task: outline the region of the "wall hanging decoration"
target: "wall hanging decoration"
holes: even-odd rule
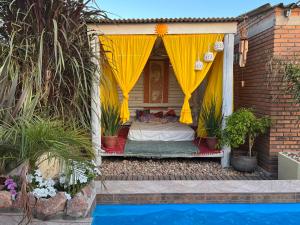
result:
[[[195,63],[195,65],[194,70],[197,71],[201,71],[203,68],[203,63],[200,59],[199,54],[198,57]]]
[[[155,33],[160,37],[162,37],[168,33],[168,28],[167,24],[156,24],[155,29]]]
[[[204,57],[204,61],[207,62],[212,62],[214,60],[214,56],[213,52],[210,51],[210,43],[208,46],[208,52],[205,53]]]
[[[239,66],[241,67],[245,67],[247,59],[248,45],[247,29],[245,19],[244,17],[244,21],[242,25],[241,26],[240,31],[240,35],[239,52]]]

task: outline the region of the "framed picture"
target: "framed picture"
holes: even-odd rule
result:
[[[144,79],[144,103],[168,103],[168,96],[169,74],[169,62],[165,60],[149,60],[145,68]]]

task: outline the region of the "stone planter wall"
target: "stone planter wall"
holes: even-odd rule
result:
[[[283,153],[279,153],[278,156],[278,179],[281,180],[299,180],[300,178],[300,162],[288,156]]]
[[[30,205],[32,206],[32,212],[34,217],[43,220],[57,219],[62,218],[71,219],[75,219],[88,217],[93,210],[95,205],[95,200],[96,194],[95,183],[91,182],[90,184],[86,186],[70,200],[66,199],[64,192],[58,192],[54,197],[47,199],[42,198],[37,200],[32,194],[28,194],[29,196]],[[17,198],[14,202],[11,198],[11,194],[7,191],[0,191],[0,212],[15,211],[21,211],[21,198],[19,193],[17,196]]]

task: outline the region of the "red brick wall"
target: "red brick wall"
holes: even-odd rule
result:
[[[277,153],[283,151],[300,151],[300,128],[299,119],[300,113],[299,106],[295,104],[292,96],[286,93],[286,86],[282,79],[282,72],[277,65],[276,59],[280,57],[285,59],[299,55],[300,49],[300,26],[276,26],[269,28],[254,36],[250,37],[249,44],[248,60],[245,68],[240,68],[236,63],[234,67],[235,108],[244,107],[250,107],[254,108],[258,115],[267,115],[271,116],[273,123],[269,133],[257,139],[254,148],[258,154],[259,165],[263,168],[272,173],[277,175]],[[273,12],[277,17],[283,13],[283,9],[275,9]],[[292,16],[300,16],[300,9],[294,9]],[[241,80],[245,80],[245,86],[241,88]],[[238,51],[238,45],[234,50]]]

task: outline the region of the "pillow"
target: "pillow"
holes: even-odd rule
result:
[[[154,116],[158,118],[163,118],[163,111],[160,111],[156,113],[153,113]]]
[[[136,110],[136,119],[140,119],[141,116],[144,116],[150,114],[150,110],[148,109],[144,110]]]
[[[165,116],[174,116],[175,118],[176,114],[175,110],[171,109],[172,110],[168,110],[165,114]]]

